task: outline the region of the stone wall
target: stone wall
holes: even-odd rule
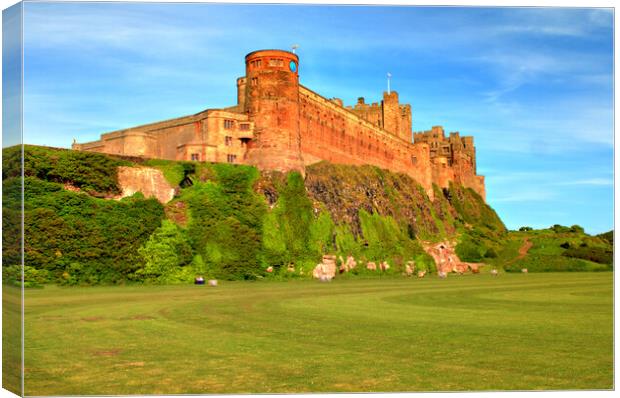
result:
[[[433,198],[432,177],[428,148],[428,144],[416,144],[408,143],[365,120],[361,119],[353,112],[336,104],[305,87],[300,85],[300,128],[302,157],[307,165],[322,160],[343,164],[370,164],[409,175],[422,185],[429,196]]]

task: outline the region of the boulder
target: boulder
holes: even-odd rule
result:
[[[335,277],[336,269],[336,256],[330,255],[324,255],[321,263],[317,264],[313,271],[313,277],[322,281],[329,281]]]
[[[406,266],[405,267],[405,272],[408,277],[412,276],[414,272],[414,266],[411,265],[412,262],[407,262]]]
[[[346,262],[345,264],[348,270],[351,270],[355,268],[357,264],[357,263],[354,258],[350,255],[348,256],[347,257]]]

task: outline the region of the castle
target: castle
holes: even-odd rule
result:
[[[485,198],[484,177],[476,175],[476,161],[473,137],[460,137],[458,132],[450,133],[447,138],[442,127],[436,126],[429,131],[412,133],[412,119],[411,106],[399,103],[397,91],[384,92],[381,103],[366,104],[362,97],[354,106],[343,106],[342,99],[328,99],[299,84],[299,58],[295,53],[279,50],[260,50],[245,55],[246,75],[237,79],[237,104],[226,108],[205,110],[196,114],[102,134],[99,141],[73,144],[72,149],[138,157],[209,162],[224,162],[255,165],[260,169],[286,171],[293,170],[304,172],[305,166],[324,160],[331,162],[357,165],[370,164],[409,175],[422,185],[428,195],[433,199],[433,183],[444,189],[451,181],[469,187]]]

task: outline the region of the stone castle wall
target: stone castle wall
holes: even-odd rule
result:
[[[380,167],[407,174],[417,180],[432,198],[432,179],[428,147],[426,143],[418,144],[408,143],[367,121],[359,118],[356,114],[300,85],[300,113],[301,151],[305,164],[309,164],[324,160],[334,163],[362,165],[363,164],[372,164]]]
[[[484,177],[476,175],[475,149],[472,137],[460,137],[458,133],[452,133],[446,138],[442,127],[436,126],[428,131],[412,133],[411,105],[399,103],[397,92],[384,93],[381,103],[366,104],[361,97],[355,106],[344,107],[340,99],[328,99],[299,84],[299,60],[296,54],[279,50],[261,50],[246,55],[246,76],[237,79],[237,104],[227,108],[206,110],[197,114],[103,134],[100,140],[82,144],[74,143],[73,149],[152,158],[252,164],[262,169],[286,171],[297,170],[304,172],[305,166],[322,160],[346,164],[370,164],[407,174],[419,182],[432,199],[434,183],[443,189],[452,181],[471,188],[485,198]]]

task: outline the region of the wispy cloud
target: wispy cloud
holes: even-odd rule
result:
[[[496,198],[492,198],[493,202],[496,203],[521,202],[535,202],[548,201],[552,200],[556,198],[556,194],[552,192],[539,190],[527,190],[523,191],[520,191],[513,194],[502,196]]]
[[[610,186],[614,185],[613,179],[609,178],[591,178],[585,179],[570,181],[562,182],[557,183],[557,185],[570,186],[577,186],[581,185],[588,186]]]

